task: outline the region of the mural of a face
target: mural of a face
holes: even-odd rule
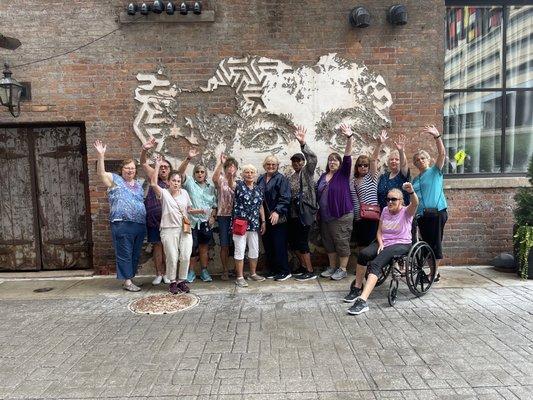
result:
[[[139,84],[135,92],[135,99],[141,104],[134,122],[134,130],[143,144],[152,135],[160,142],[157,149],[176,164],[185,157],[189,147],[197,146],[201,153],[202,162],[210,169],[214,169],[218,155],[222,152],[233,156],[242,164],[250,163],[260,167],[266,155],[274,153],[280,160],[282,169],[291,170],[289,156],[300,151],[299,144],[292,133],[296,125],[303,125],[307,130],[306,141],[319,158],[319,169],[324,170],[328,154],[334,151],[342,154],[345,143],[343,136],[338,131],[338,127],[342,122],[349,123],[355,134],[354,154],[369,153],[375,144],[374,139],[382,129],[390,124],[388,111],[393,101],[383,78],[353,61],[348,61],[332,53],[321,57],[315,65],[294,68],[280,61],[261,57],[228,58],[221,61],[212,78],[203,87],[186,89],[170,83],[160,71],[156,74],[137,74]],[[208,113],[202,105],[202,97],[230,88],[234,99],[234,111],[223,114]],[[199,105],[192,114],[182,103],[193,95]]]

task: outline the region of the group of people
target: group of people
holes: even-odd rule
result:
[[[442,236],[447,217],[442,168],[445,160],[445,148],[438,130],[433,126],[426,126],[423,131],[435,140],[438,153],[434,165],[427,151],[419,150],[413,156],[413,162],[420,172],[411,182],[405,151],[405,138],[400,136],[389,154],[386,168],[380,174],[379,155],[388,137],[383,130],[372,155],[359,155],[352,170],[353,133],[349,126],[342,124],[339,131],[347,138],[344,154],[332,153],[328,156],[325,172],[315,181],[317,157],[306,142],[306,129],[298,126],[293,133],[302,150],[291,157],[292,172],[286,175],[279,172],[279,158],[269,154],[263,162],[264,173],[259,175],[256,167],[250,164],[242,166],[239,180],[237,160],[222,153],[210,183],[205,165],[195,164],[191,175],[186,174],[188,163],[199,154],[196,149],[191,149],[176,171],[162,156],[155,156],[155,164],[150,164],[146,153],[157,145],[153,137],[142,146],[140,162],[150,184],[146,197],[140,181],[136,179],[136,165],[133,159],[124,160],[119,174],[107,172],[104,165],[106,146],[97,139],[94,145],[98,154],[97,173],[108,189],[111,231],[116,258],[117,278],[124,280],[123,289],[130,291],[140,291],[139,287],[132,282],[137,270],[142,245],[146,235],[152,245],[156,276],[152,284],[167,283],[171,293],[190,292],[187,283],[195,281],[198,270],[203,281],[213,281],[208,269],[208,250],[213,238],[214,226],[218,225],[223,280],[229,280],[230,246],[234,246],[235,284],[241,287],[249,286],[243,272],[245,253],[247,247],[250,273],[247,280],[262,281],[267,278],[283,281],[294,276],[295,280],[303,281],[318,278],[310,258],[309,233],[312,225],[317,222],[329,263],[319,276],[336,280],[346,278],[352,240],[361,249],[358,254],[355,284],[343,300],[353,304],[348,311],[351,315],[368,311],[367,300],[384,266],[395,256],[408,253],[412,242],[411,223],[416,216],[421,237],[432,247],[438,261],[442,258]],[[256,272],[261,237],[265,254],[265,269],[262,276]],[[297,272],[292,272],[288,260],[289,249],[295,254],[301,267]],[[366,285],[361,288],[366,275]]]

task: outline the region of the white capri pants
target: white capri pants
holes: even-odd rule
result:
[[[245,251],[246,245],[248,245],[248,256],[250,259],[254,259],[258,258],[259,252],[259,243],[258,232],[254,231],[247,231],[245,235],[233,235],[234,247],[234,260],[243,260]]]
[[[160,234],[161,240],[164,250],[166,261],[166,276],[172,281],[176,280],[176,274],[178,262],[179,260],[179,280],[186,280],[189,269],[189,265],[193,242],[192,234],[188,233],[182,233],[182,228],[161,228]]]

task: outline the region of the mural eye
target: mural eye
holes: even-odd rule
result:
[[[268,128],[254,131],[244,137],[241,141],[246,148],[253,148],[256,152],[263,153],[276,153],[282,150],[288,144],[287,135],[282,129],[276,128]]]

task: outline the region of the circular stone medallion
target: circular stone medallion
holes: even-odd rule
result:
[[[150,314],[155,315],[170,314],[186,310],[195,306],[199,303],[198,297],[193,294],[188,293],[184,293],[177,295],[169,294],[163,294],[153,295],[132,301],[128,305],[129,310],[137,314]]]

